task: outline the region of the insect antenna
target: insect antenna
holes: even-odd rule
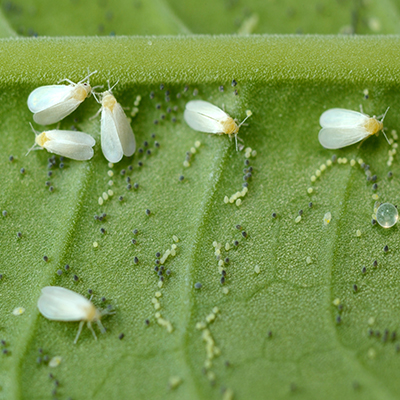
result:
[[[382,124],[387,113],[390,108],[390,105],[386,110],[382,117],[381,121],[380,121]],[[384,130],[384,128],[382,128],[382,132],[386,139],[389,145],[391,145],[391,143],[390,143]]]
[[[32,150],[36,150],[40,148],[37,147],[36,141],[33,146],[30,148],[26,154],[26,157]],[[30,125],[33,132],[34,132],[35,136],[35,137],[39,135],[39,132],[36,131],[30,122],[29,123]]]

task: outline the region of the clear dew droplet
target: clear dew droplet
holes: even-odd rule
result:
[[[376,214],[377,222],[384,228],[390,228],[396,224],[398,220],[398,212],[396,207],[390,203],[384,203],[379,206],[379,207]]]

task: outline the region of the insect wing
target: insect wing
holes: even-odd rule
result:
[[[322,128],[346,128],[355,127],[363,125],[367,121],[369,117],[359,112],[351,110],[336,108],[325,111],[320,118],[320,124]]]
[[[208,102],[203,101],[199,100],[194,100],[196,101],[191,101],[186,104],[186,108],[184,114],[184,118],[187,124],[193,129],[199,131],[210,133],[223,133],[223,127],[221,121],[225,121],[229,117],[225,112],[216,106]]]
[[[103,153],[105,157],[109,162],[116,163],[122,159],[123,155],[123,151],[121,143],[119,137],[116,125],[111,111],[108,107],[103,107],[101,115],[101,145]]]
[[[337,149],[351,145],[358,142],[362,140],[370,135],[366,129],[362,127],[356,127],[352,128],[324,128],[320,130],[318,138],[321,144],[324,148],[331,149]]]
[[[42,315],[51,320],[64,321],[73,321],[86,320],[88,314],[94,306],[88,299],[77,293],[61,287],[51,286],[42,288],[42,294],[38,301],[38,308]]]
[[[196,112],[185,110],[184,114],[184,118],[187,124],[193,129],[197,131],[211,133],[219,133],[223,132],[223,128],[221,124],[217,121],[207,116],[205,116]]]
[[[186,105],[186,109],[190,111],[194,111],[200,114],[205,115],[217,120],[223,120],[229,117],[223,110],[216,106],[208,102],[200,100],[195,100],[188,102]]]
[[[95,144],[95,139],[90,135],[83,132],[78,131],[60,130],[54,129],[56,130],[51,130],[46,132],[46,136],[51,140],[61,139],[63,141],[77,144],[91,146],[92,148]]]
[[[131,156],[135,152],[136,146],[135,137],[133,131],[127,118],[120,104],[116,103],[113,108],[112,115],[117,131],[119,139],[123,152],[124,156]]]
[[[70,99],[63,101],[41,111],[34,114],[33,118],[35,122],[41,125],[49,125],[57,122],[61,120],[74,111],[82,102],[78,100],[71,97]]]
[[[81,161],[92,159],[94,152],[92,148],[96,141],[89,135],[85,133],[73,131],[52,130],[45,133],[49,140],[43,145],[47,150],[58,155]]]
[[[29,108],[32,113],[37,113],[64,101],[69,98],[71,94],[75,87],[68,85],[49,85],[47,86],[42,86],[37,88],[30,93],[27,103]]]

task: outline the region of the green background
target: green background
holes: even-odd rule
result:
[[[400,187],[397,154],[391,166],[387,166],[389,146],[381,135],[370,138],[360,147],[354,146],[336,151],[324,150],[318,142],[319,117],[325,109],[337,107],[359,110],[360,103],[369,115],[380,115],[390,106],[385,122],[389,139],[399,126],[400,36],[360,36],[348,34],[398,34],[399,20],[398,1],[259,1],[139,1],[1,1],[0,39],[0,210],[8,213],[0,216],[1,255],[0,270],[0,338],[6,354],[0,354],[0,399],[291,399],[397,399],[400,393],[398,340],[392,333],[399,329],[399,269],[398,226],[388,230],[371,224],[376,192],[381,200],[397,204]],[[100,151],[100,119],[90,119],[100,107],[91,97],[59,125],[61,129],[79,128],[96,138],[95,155],[89,162],[66,160],[48,170],[48,151],[34,151],[24,156],[34,141],[26,99],[34,88],[66,78],[78,82],[89,70],[99,70],[91,79],[91,86],[119,82],[113,92],[131,119],[139,149],[151,149],[151,155],[137,153],[110,168]],[[114,306],[116,314],[103,319],[107,332],[95,341],[86,327],[76,345],[72,344],[79,324],[46,320],[35,307],[42,287],[49,285],[64,286],[88,297],[92,288],[96,307]],[[254,114],[238,133],[245,146],[258,151],[249,161],[254,171],[241,207],[222,200],[242,188],[245,157],[227,137],[194,132],[183,121],[185,102],[196,98],[210,101],[241,121],[249,108]],[[162,253],[174,244],[173,234],[179,238],[177,254],[164,263],[171,273],[160,290],[154,269],[156,252]],[[220,352],[205,369],[206,345],[196,324],[205,320],[216,306],[220,311],[207,327]],[[221,254],[229,259],[225,285],[221,285],[213,241],[231,244],[233,248]],[[160,314],[174,326],[172,334],[157,323],[152,299],[159,290]],[[359,163],[350,167],[350,160],[361,158],[377,176],[378,189],[374,191]],[[313,184],[309,178],[334,155],[347,158],[347,163],[332,163]],[[187,168],[182,163],[196,141],[202,141]],[[115,193],[101,207],[97,199],[110,188]],[[53,369],[44,359],[61,355],[62,363]],[[137,116],[130,115],[138,95],[142,98]],[[323,217],[331,211],[333,221],[324,226]],[[175,389],[169,384],[174,376],[182,381]],[[126,189],[128,176],[139,188]],[[23,315],[12,315],[16,307],[25,307]],[[235,226],[239,223],[248,234],[246,239]],[[101,222],[93,217],[103,212],[108,216]],[[301,222],[294,220],[303,209]],[[46,180],[55,188],[50,193]]]

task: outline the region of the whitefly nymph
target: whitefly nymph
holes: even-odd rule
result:
[[[32,150],[45,149],[52,153],[72,159],[82,161],[91,159],[94,153],[93,148],[95,141],[91,136],[83,132],[56,129],[47,131],[39,132],[34,129],[32,125],[30,126],[35,134],[35,142],[31,149],[30,148],[27,154]]]
[[[75,83],[68,79],[64,79],[59,82],[66,81],[70,84],[68,85],[50,85],[38,87],[30,93],[27,103],[31,112],[34,113],[33,118],[35,122],[41,125],[47,125],[55,123],[61,120],[73,112],[91,93],[92,89],[89,82],[89,77],[98,71],[93,72],[88,74],[82,81]]]
[[[383,121],[389,108],[385,112],[380,122],[375,116],[371,117],[361,112],[338,108],[326,110],[321,116],[320,121],[321,129],[318,137],[322,146],[328,149],[337,149],[357,143],[364,140],[380,131],[382,131],[385,136],[386,140],[388,140],[383,129]]]
[[[253,113],[249,110],[246,111],[246,117],[240,124],[220,108],[208,102],[200,100],[194,100],[187,103],[184,113],[184,118],[187,124],[194,130],[202,132],[218,134],[226,134],[230,136],[234,135],[236,140],[236,149],[237,147],[237,135],[241,126]]]
[[[42,289],[42,293],[38,301],[38,308],[41,314],[48,319],[56,321],[81,321],[74,342],[75,345],[78,340],[85,322],[86,322],[96,341],[97,338],[92,326],[92,322],[96,322],[102,334],[106,332],[106,331],[101,322],[101,318],[105,315],[114,313],[107,310],[100,310],[96,308],[90,300],[79,294],[66,288],[54,286],[47,286]]]

